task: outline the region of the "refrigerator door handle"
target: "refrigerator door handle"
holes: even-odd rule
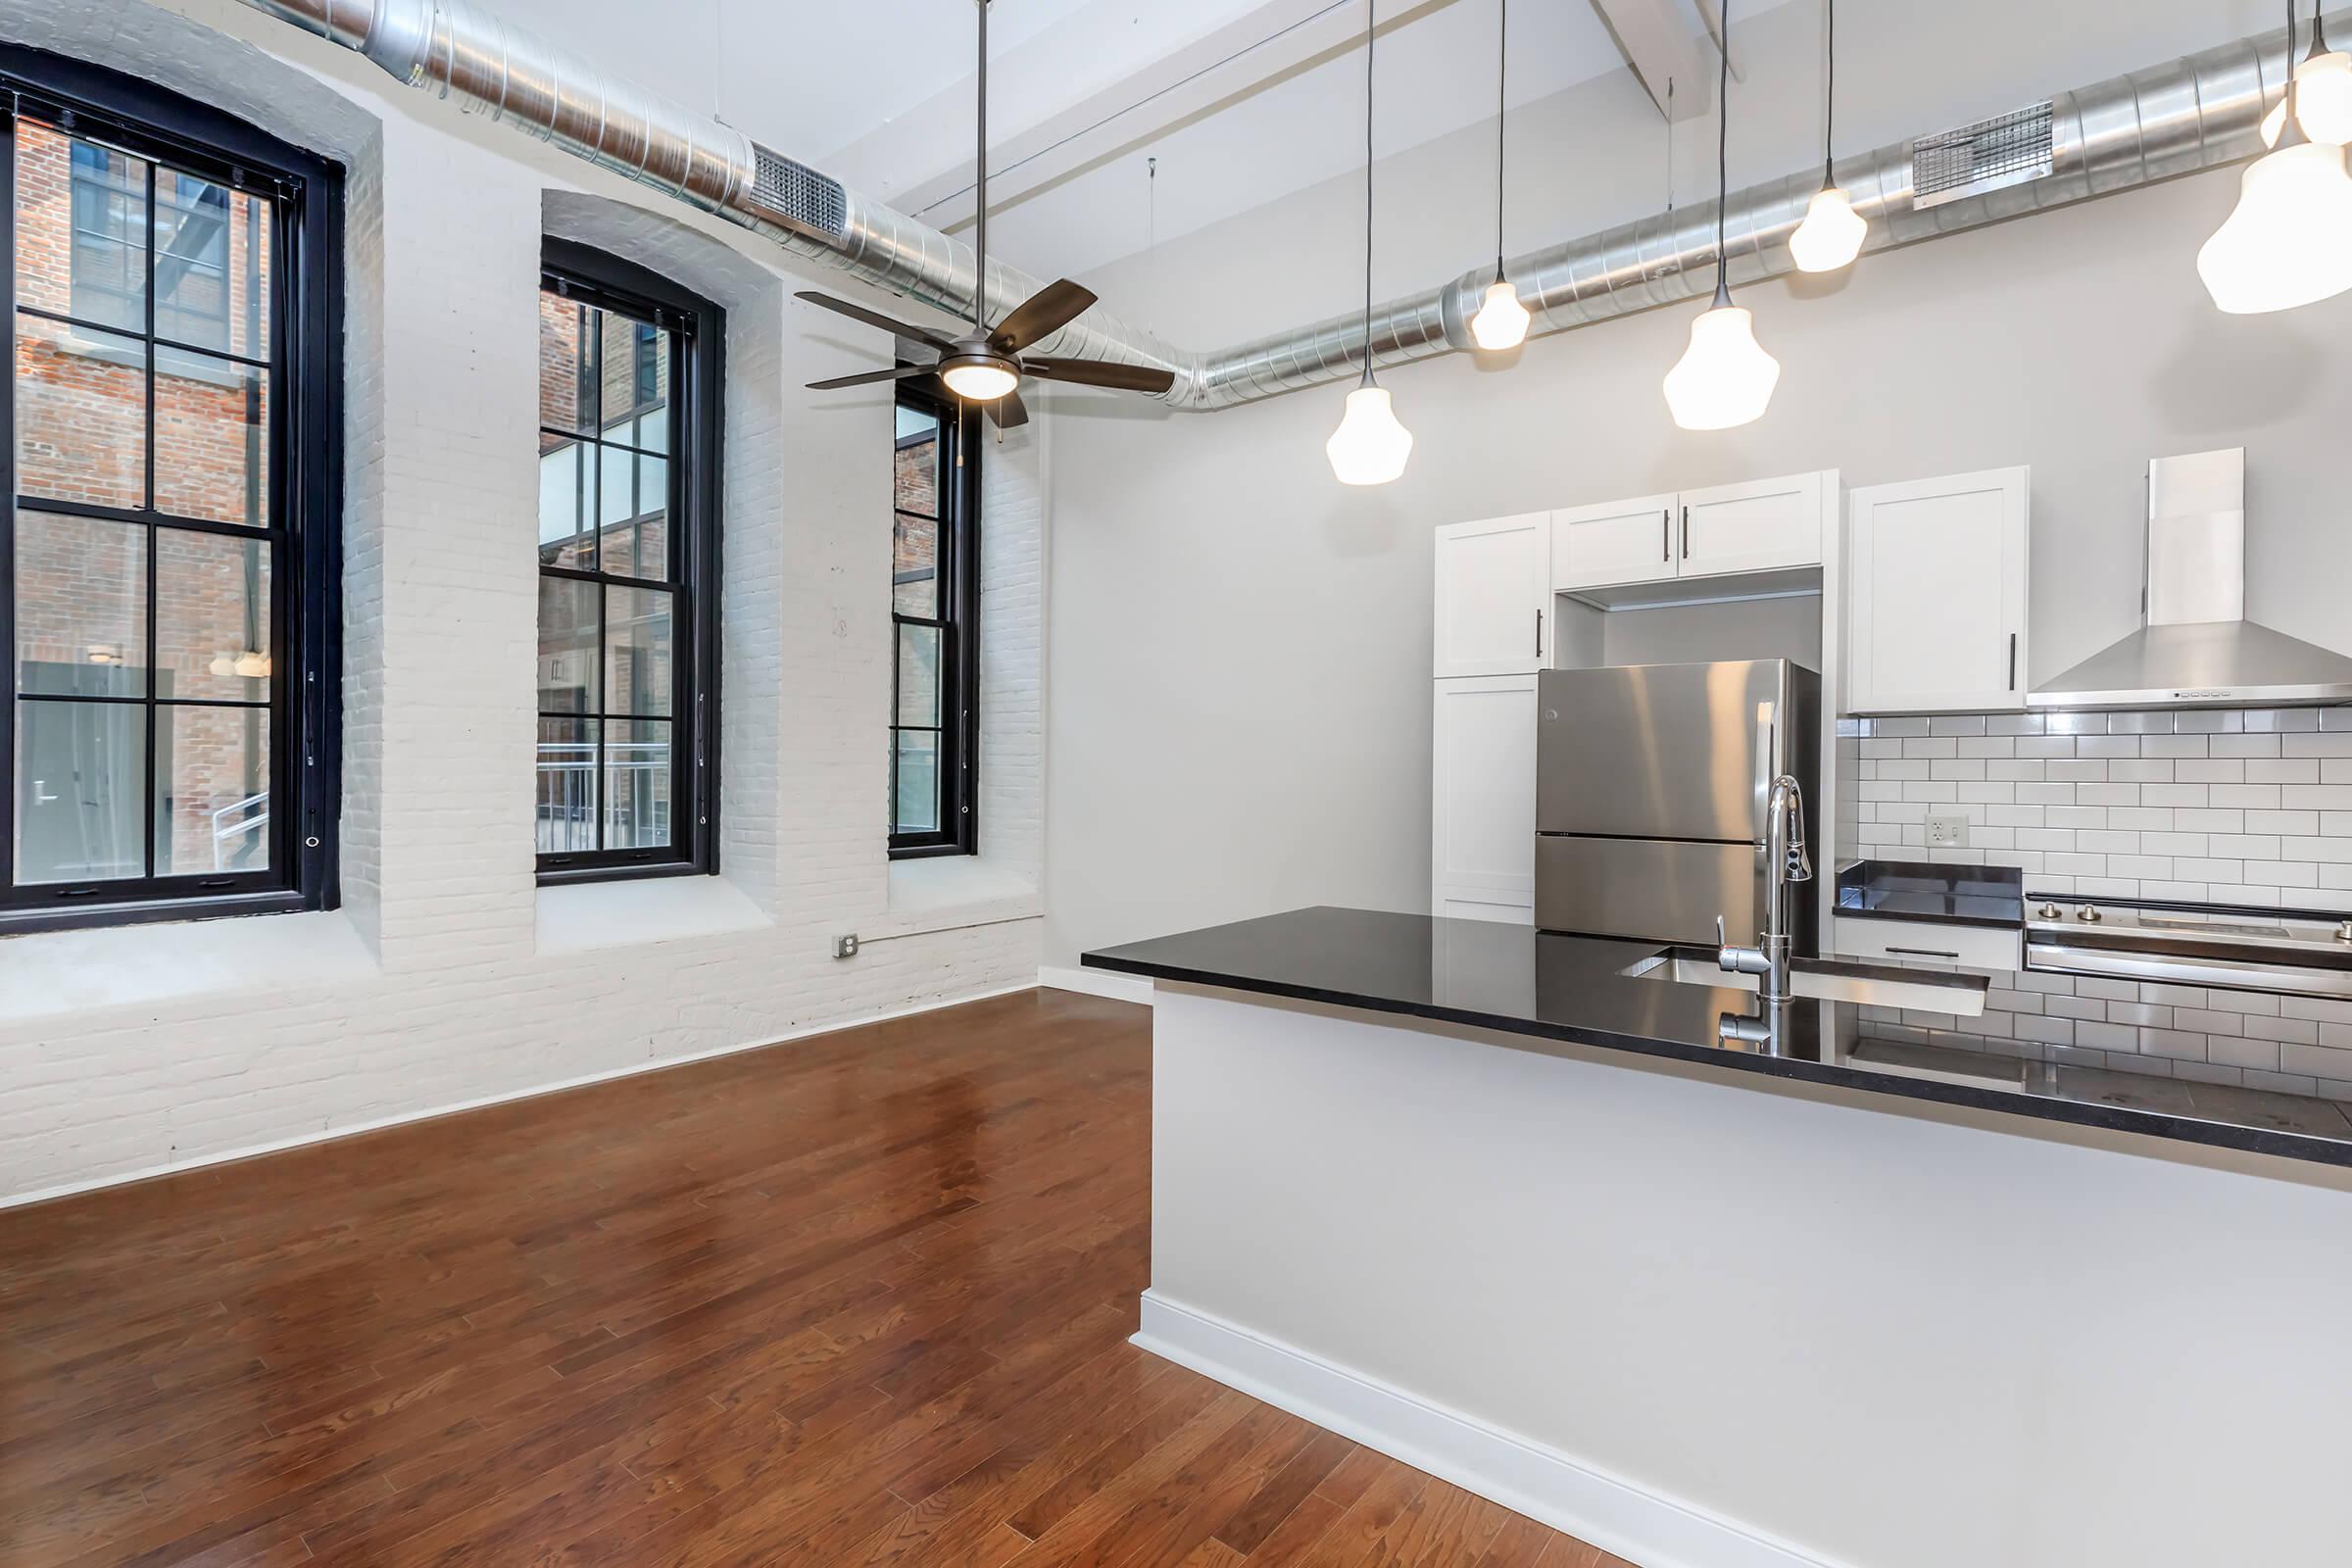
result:
[[[1753,813],[1751,819],[1759,857],[1766,853],[1768,833],[1767,815],[1772,785],[1780,770],[1777,764],[1777,702],[1769,700],[1758,704]]]

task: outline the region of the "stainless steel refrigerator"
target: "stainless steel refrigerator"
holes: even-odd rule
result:
[[[1735,944],[1755,943],[1765,907],[1764,810],[1773,780],[1783,771],[1796,778],[1805,796],[1808,844],[1815,863],[1823,866],[1819,675],[1786,659],[1544,671],[1539,677],[1536,925],[1546,930],[1712,946],[1718,914]],[[1793,934],[1799,954],[1817,953],[1818,901],[1808,889],[1795,895]]]

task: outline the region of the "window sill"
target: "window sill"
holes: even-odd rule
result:
[[[536,903],[536,951],[542,955],[557,955],[692,939],[768,928],[775,921],[724,876],[687,875],[540,886]]]
[[[342,911],[313,911],[261,916],[34,933],[9,939],[0,972],[0,1020],[20,1020],[242,991],[289,992],[376,976],[380,968],[364,939]]]

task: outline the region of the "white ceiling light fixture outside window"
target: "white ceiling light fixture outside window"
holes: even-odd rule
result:
[[[1835,0],[1827,0],[1827,76],[1825,103],[1823,184],[1809,202],[1806,217],[1790,238],[1790,252],[1797,268],[1808,272],[1834,271],[1851,264],[1859,254],[1868,230],[1866,222],[1854,210],[1847,192],[1836,184],[1833,168],[1833,140],[1835,98]]]
[[[2352,144],[2352,55],[2328,48],[2319,0],[2313,0],[2314,30],[2311,45],[2302,62],[2293,69],[2298,122],[2308,139],[2326,145]],[[2265,118],[2260,130],[2266,147],[2277,147],[2283,129],[2287,106],[2283,98]]]
[[[1728,152],[1729,24],[1727,0],[1717,111],[1719,119],[1718,279],[1710,308],[1693,319],[1687,352],[1665,377],[1663,392],[1677,425],[1693,430],[1727,429],[1749,423],[1765,413],[1780,375],[1780,365],[1755,339],[1751,312],[1734,304],[1729,288],[1726,215],[1728,200]]]
[[[2352,288],[2352,174],[2347,173],[2344,149],[2312,140],[2303,128],[2298,77],[2288,74],[2278,145],[2245,169],[2235,209],[2197,253],[2197,271],[2218,308],[2228,314],[2266,314],[2313,304]],[[2291,63],[2294,51],[2294,8],[2289,0],[2286,53]]]
[[[1496,211],[1497,243],[1495,275],[1469,326],[1474,341],[1480,349],[1491,352],[1508,351],[1525,342],[1532,318],[1505,275],[1503,253],[1505,193],[1504,131],[1506,114],[1507,33],[1507,0],[1498,0],[1497,68]]]
[[[1364,371],[1358,386],[1348,395],[1344,419],[1326,443],[1326,453],[1336,477],[1344,484],[1364,486],[1388,483],[1402,475],[1414,439],[1396,417],[1388,390],[1376,384],[1373,368],[1372,297],[1373,193],[1373,51],[1376,26],[1376,0],[1366,0],[1366,24]]]

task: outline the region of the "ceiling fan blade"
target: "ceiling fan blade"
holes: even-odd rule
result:
[[[988,334],[991,347],[1001,353],[1014,353],[1059,329],[1096,303],[1097,295],[1073,281],[1063,279],[1051,283],[1018,306]]]
[[[806,384],[809,390],[829,390],[903,379],[929,374],[937,368],[933,366],[906,366],[888,369],[868,371],[821,380]]]
[[[1025,358],[1021,365],[1024,372],[1043,378],[1095,386],[1149,393],[1164,393],[1171,389],[1175,377],[1171,371],[1122,364],[1089,361]]]
[[[1028,410],[1016,389],[985,406],[988,418],[1002,429],[1015,428],[1027,423],[1029,419]]]
[[[797,291],[796,297],[864,323],[946,350],[952,346],[950,340],[931,329],[901,321],[852,303],[812,291]]]

